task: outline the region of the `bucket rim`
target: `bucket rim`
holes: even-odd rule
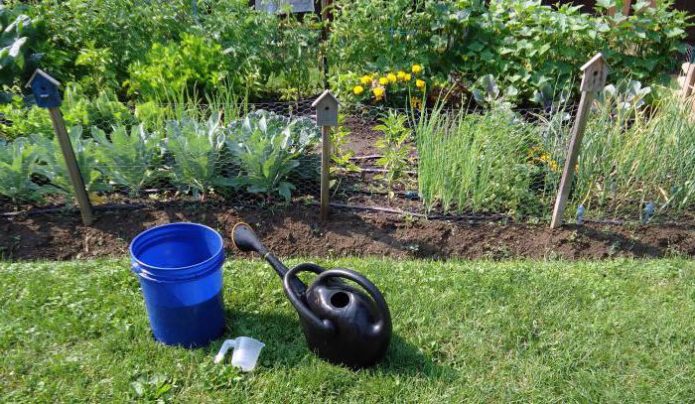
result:
[[[173,271],[182,271],[195,268],[207,264],[216,259],[222,254],[224,253],[224,241],[220,233],[207,225],[191,222],[176,222],[172,223],[166,223],[152,227],[138,234],[131,242],[128,249],[132,260],[136,262],[139,265],[151,270],[168,272]],[[152,231],[166,227],[181,226],[179,225],[197,227],[202,228],[211,232],[216,236],[219,242],[219,249],[212,254],[208,259],[191,265],[178,267],[160,267],[147,264],[142,261],[134,255],[133,247],[139,239]]]

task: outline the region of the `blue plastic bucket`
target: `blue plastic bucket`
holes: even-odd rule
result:
[[[225,325],[222,286],[222,265],[225,257],[222,236],[208,226],[192,223],[173,223],[150,228],[133,239],[130,245],[131,265],[132,271],[138,275],[150,323],[155,339],[165,344],[193,347],[203,346],[222,335]]]

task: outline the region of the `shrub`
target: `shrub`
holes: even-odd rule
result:
[[[192,94],[197,89],[203,91],[212,91],[213,87],[221,83],[225,76],[222,48],[220,44],[201,36],[184,34],[180,43],[154,44],[146,56],[144,61],[136,61],[129,68],[130,78],[126,83],[130,93],[138,93],[144,100],[150,100],[174,98],[187,93]]]
[[[28,44],[35,39],[35,32],[34,21],[24,13],[26,6],[18,6],[12,9],[0,3],[0,103],[9,101],[11,97],[5,90],[19,84],[18,79],[27,78],[40,58],[40,54],[32,53]]]
[[[511,0],[490,2],[486,7],[478,0],[460,0],[447,2],[358,0],[353,2],[339,3],[329,51],[333,75],[332,81],[347,95],[361,75],[376,72],[397,71],[412,62],[424,65],[432,82],[455,84],[464,88],[474,88],[479,77],[492,74],[504,93],[520,102],[531,100],[540,102],[549,89],[565,87],[577,76],[579,67],[598,51],[603,51],[608,59],[613,77],[630,77],[649,83],[664,80],[675,65],[674,53],[682,51],[687,17],[685,13],[673,10],[671,0],[659,2],[657,8],[649,8],[645,2],[635,3],[633,15],[626,17],[619,13],[612,17],[604,14],[593,15],[581,13],[579,8],[569,5],[547,6],[538,1]],[[598,11],[604,10],[609,1],[599,2]]]

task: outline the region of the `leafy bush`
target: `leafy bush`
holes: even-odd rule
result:
[[[97,0],[88,2],[73,0],[65,1],[43,0],[33,4],[26,12],[31,16],[40,18],[34,50],[44,55],[43,63],[51,68],[51,73],[65,83],[71,81],[82,82],[90,96],[107,86],[115,86],[112,90],[119,90],[118,86],[128,78],[128,68],[133,62],[142,60],[155,42],[165,42],[178,39],[194,22],[190,0],[158,1],[114,0]]]
[[[228,184],[237,187],[242,188],[251,193],[260,193],[271,194],[276,192],[286,200],[290,200],[292,190],[297,189],[288,178],[293,174],[308,175],[297,170],[303,163],[299,161],[315,146],[320,138],[320,132],[314,122],[307,118],[292,119],[259,109],[249,114],[243,119],[231,123],[227,129],[228,137],[227,143],[235,162],[239,164],[240,171],[238,176],[229,180]],[[311,168],[308,176],[312,175]]]
[[[284,99],[293,99],[311,94],[321,88],[319,57],[321,27],[315,15],[308,14],[298,18],[293,15],[279,16],[250,8],[247,1],[231,0],[223,0],[210,3],[207,12],[200,18],[204,30],[202,34],[216,38],[224,49],[225,65],[229,73],[226,84],[238,94],[248,93],[253,97],[257,98],[280,94]]]
[[[412,62],[424,65],[433,83],[440,87],[446,83],[472,89],[480,76],[491,75],[495,78],[503,93],[522,102],[533,99],[539,103],[542,94],[553,88],[563,88],[576,77],[579,67],[598,51],[604,51],[615,77],[630,77],[649,83],[664,79],[675,65],[673,54],[683,50],[684,29],[686,25],[686,13],[672,10],[673,0],[659,2],[656,8],[647,7],[647,2],[636,2],[632,16],[626,17],[619,13],[612,17],[604,14],[593,15],[581,13],[579,8],[567,4],[554,7],[542,5],[540,1],[511,0],[490,2],[486,7],[478,0],[459,0],[447,2],[359,0],[339,3],[331,37],[330,56],[334,83],[344,91],[352,89],[357,78],[363,73],[397,71]],[[604,10],[611,0],[598,3],[599,11]]]
[[[0,104],[0,139],[11,140],[21,137],[26,137],[32,134],[41,134],[49,137],[53,132],[51,121],[48,112],[44,109],[39,108],[35,106],[27,106],[22,98],[18,96],[13,96],[10,103],[4,104]]]
[[[20,138],[9,144],[0,140],[0,195],[10,198],[14,203],[25,202],[35,202],[41,200],[42,196],[48,191],[48,187],[40,185],[32,181],[34,175],[45,173],[39,163],[38,154],[36,148],[25,138]]]
[[[224,181],[219,172],[220,157],[225,144],[225,136],[220,124],[220,117],[215,112],[205,124],[189,118],[178,121],[168,121],[166,127],[167,138],[164,143],[165,150],[173,157],[173,164],[171,168],[174,185],[187,192],[191,191],[195,197],[202,197],[205,193],[214,191],[216,186],[224,186]]]
[[[206,37],[188,34],[184,34],[180,42],[174,42],[164,45],[155,43],[147,54],[144,62],[136,61],[130,67],[130,78],[126,83],[131,93],[137,92],[146,100],[164,99],[177,97],[185,93],[192,93],[194,89],[211,91],[213,87],[221,83],[226,74],[223,67],[224,57],[221,45]]]
[[[162,163],[161,158],[161,152],[159,148],[162,138],[157,132],[148,133],[142,125],[132,127],[129,134],[125,126],[119,125],[114,127],[108,137],[104,131],[95,127],[91,128],[92,138],[96,141],[97,147],[95,148],[97,163],[100,170],[108,179],[110,184],[124,187],[133,196],[138,194],[142,187],[149,183],[161,174],[160,167]]]
[[[15,9],[11,9],[4,5],[0,4],[0,89],[2,98],[0,102],[6,102],[10,98],[3,92],[8,88],[18,84],[17,79],[21,77],[26,77],[28,73],[38,60],[40,55],[31,53],[29,49],[28,43],[35,33],[34,27],[34,23],[30,17],[22,13],[26,7],[20,5]]]

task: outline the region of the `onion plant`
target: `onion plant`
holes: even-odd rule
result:
[[[444,211],[461,211],[465,210],[525,213],[535,207],[532,186],[535,174],[540,168],[530,162],[528,152],[532,147],[538,135],[537,128],[523,122],[511,111],[505,108],[497,108],[480,115],[463,110],[453,113],[445,113],[440,105],[419,121],[416,131],[416,138],[418,150],[418,178],[420,194],[428,211],[440,203]]]

